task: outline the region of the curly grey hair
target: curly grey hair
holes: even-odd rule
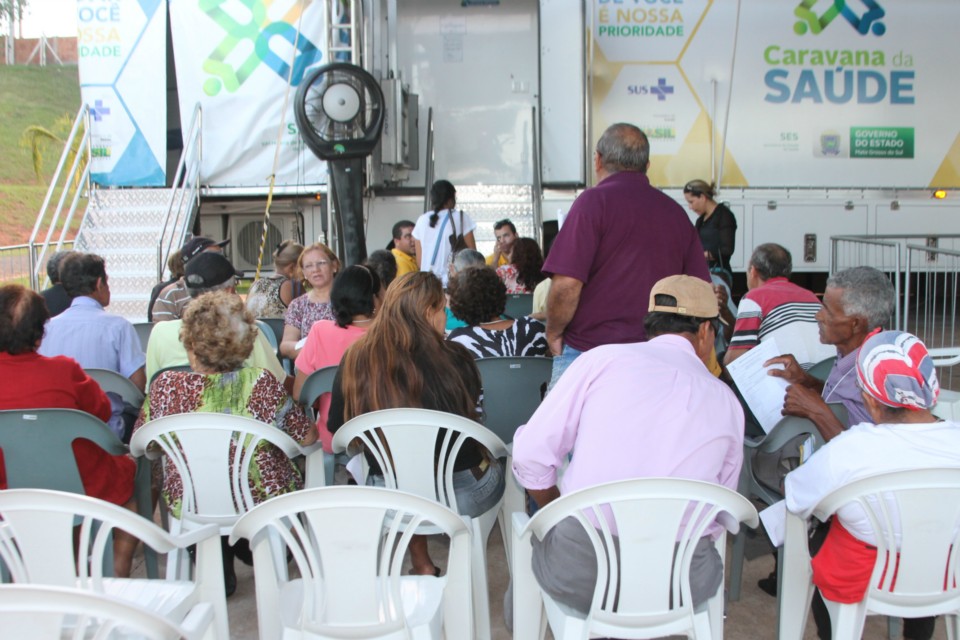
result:
[[[867,320],[871,330],[888,325],[895,309],[896,297],[894,286],[886,275],[873,267],[855,267],[834,274],[827,281],[827,286],[842,290],[841,298],[845,315],[860,315]]]

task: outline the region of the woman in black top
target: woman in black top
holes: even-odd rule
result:
[[[429,272],[413,272],[399,277],[388,289],[382,305],[369,329],[345,354],[333,384],[328,429],[334,434],[348,419],[373,411],[395,408],[420,408],[443,411],[480,422],[481,382],[473,357],[463,346],[444,340],[446,301],[439,278]],[[502,465],[472,439],[462,447],[454,464],[454,486],[459,510],[464,515],[477,516],[493,507],[503,494],[505,483]],[[416,535],[409,546],[414,574],[439,575],[427,552],[426,538]],[[372,466],[373,483],[381,470]]]
[[[737,223],[733,213],[724,205],[713,200],[716,194],[714,186],[702,180],[692,180],[683,189],[684,196],[690,208],[698,217],[695,223],[704,251],[704,255],[710,268],[721,268],[726,271],[730,272],[730,259],[735,249],[735,235]]]

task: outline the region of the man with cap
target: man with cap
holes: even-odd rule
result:
[[[678,275],[662,279],[653,285],[644,324],[647,342],[597,346],[575,359],[527,424],[519,428],[513,442],[513,473],[540,507],[573,491],[612,481],[649,477],[675,477],[711,482],[736,490],[742,462],[743,412],[733,392],[707,370],[705,363],[711,353],[720,321],[717,299],[711,284],[697,277]],[[534,540],[533,556],[534,572],[543,589],[564,604],[582,612],[589,610],[596,578],[596,558],[585,531],[572,519],[559,523],[541,542]],[[712,540],[720,534],[720,526],[714,523],[697,546],[691,572],[692,599],[697,606],[714,595],[722,583],[723,566]],[[572,451],[574,455],[558,487],[556,474]],[[505,601],[505,614],[512,623],[512,603]]]
[[[212,291],[225,290],[235,293],[236,278],[237,274],[232,264],[220,252],[202,252],[186,263],[184,279],[190,299]],[[157,324],[151,333],[146,356],[146,375],[149,382],[159,370],[167,367],[189,365],[187,352],[180,340],[181,319]],[[252,353],[245,362],[244,366],[260,367],[269,371],[279,380],[283,382],[289,393],[292,389],[293,379],[287,375],[266,337],[259,332]]]
[[[939,393],[939,384],[934,365],[924,344],[907,332],[877,330],[869,336],[857,353],[854,376],[871,421],[856,424],[827,443],[798,468],[786,476],[786,509],[808,518],[817,504],[829,493],[856,480],[883,473],[924,468],[960,467],[960,424],[937,419],[931,412]],[[843,508],[831,519],[828,532],[812,561],[813,581],[819,590],[814,598],[813,609],[820,639],[830,639],[830,619],[821,598],[841,603],[855,603],[863,600],[873,570],[876,552],[873,530],[863,510],[854,505]],[[904,639],[927,640],[933,635],[934,618],[904,620]]]
[[[181,318],[183,311],[190,299],[184,279],[180,278],[161,291],[151,310],[151,317],[153,322],[157,323]],[[185,266],[195,257],[205,252],[211,252],[222,253],[223,247],[230,243],[229,239],[218,242],[206,237],[196,236],[186,242],[181,249],[181,260]]]

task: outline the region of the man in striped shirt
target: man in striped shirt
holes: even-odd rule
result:
[[[748,291],[740,301],[732,338],[723,362],[728,364],[765,340],[775,339],[780,354],[793,354],[804,370],[820,361],[836,355],[835,348],[820,342],[818,326],[815,316],[821,306],[814,293],[788,281],[792,268],[791,252],[778,244],[769,243],[760,245],[753,251],[747,273]]]

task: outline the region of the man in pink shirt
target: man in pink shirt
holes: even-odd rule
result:
[[[682,275],[666,277],[653,286],[644,325],[648,342],[597,346],[576,359],[528,423],[514,435],[513,472],[540,507],[563,494],[603,483],[642,477],[674,477],[713,482],[736,490],[742,461],[743,413],[735,394],[705,368],[720,322],[716,297],[710,284],[697,277]],[[585,531],[574,519],[560,522],[541,542],[534,540],[533,569],[542,587],[557,600],[584,613],[589,610],[596,578],[596,558]],[[712,540],[718,537],[721,527],[714,523],[697,546],[691,569],[691,590],[695,607],[713,596],[722,583],[724,568]],[[558,487],[557,472],[572,451],[573,457]]]

